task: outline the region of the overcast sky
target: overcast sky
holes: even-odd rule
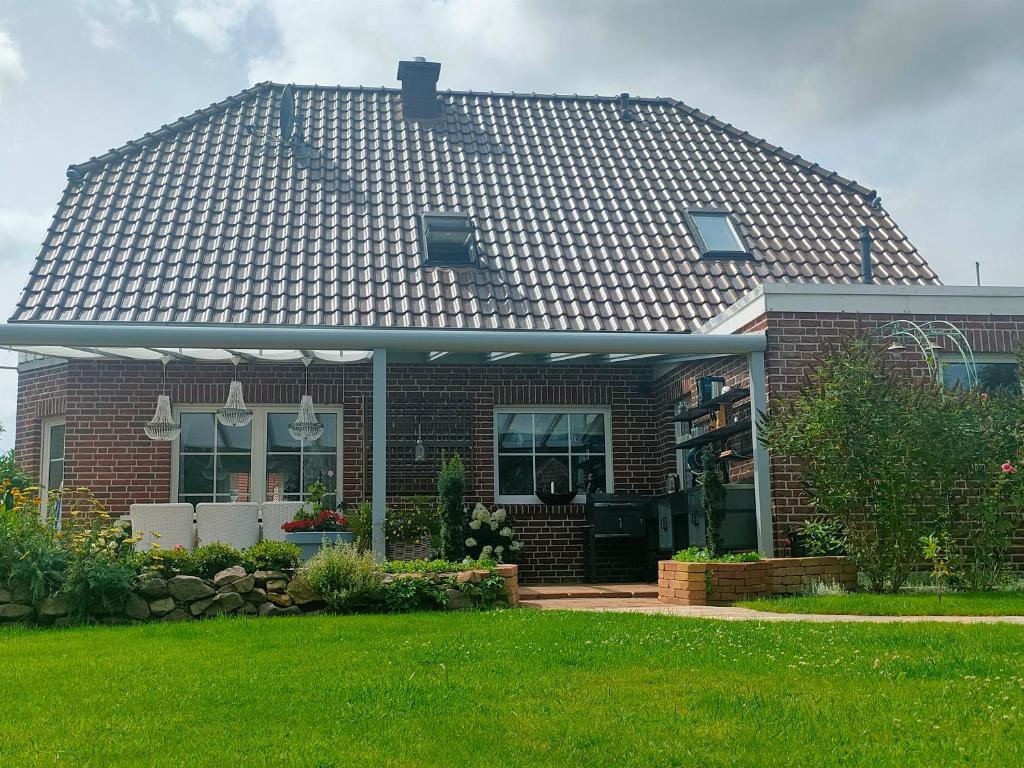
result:
[[[958,2],[777,0],[756,2],[628,2],[624,0],[357,2],[285,2],[281,0],[53,0],[0,0],[0,315],[9,316],[64,184],[66,168],[260,81],[395,86],[398,59],[420,55],[442,62],[441,88],[673,96],[881,192],[883,203],[946,284],[973,284],[976,259],[987,284],[1023,284],[1024,221],[1024,0],[962,0]],[[0,449],[13,443],[15,372],[0,370]]]

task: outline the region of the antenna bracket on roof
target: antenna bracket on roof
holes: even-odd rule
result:
[[[294,88],[289,84],[282,87],[278,113],[278,135],[260,131],[252,124],[245,125],[244,130],[248,135],[257,137],[286,151],[291,151],[296,158],[305,159],[319,156],[319,151],[305,140],[303,114],[295,108]]]

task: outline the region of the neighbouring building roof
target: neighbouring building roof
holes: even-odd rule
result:
[[[283,87],[265,82],[69,170],[69,182],[11,321],[234,323],[398,327],[682,331],[697,327],[764,281],[856,282],[860,274],[859,227],[874,229],[874,279],[881,284],[938,283],[936,275],[879,204],[874,192],[671,99],[630,99],[627,117],[618,98],[441,91],[442,116],[436,121],[414,122],[402,119],[398,89],[293,86],[306,146],[285,148],[273,139]],[[458,270],[425,265],[418,217],[423,211],[468,212],[476,231],[478,265]],[[703,261],[683,215],[687,207],[730,209],[754,257],[748,261]]]

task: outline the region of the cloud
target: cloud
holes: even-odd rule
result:
[[[137,24],[156,24],[160,19],[160,10],[152,0],[75,0],[79,14],[83,20],[89,41],[95,47],[101,49],[121,48],[132,39],[126,32]]]
[[[19,50],[12,39],[4,30],[0,28],[0,98],[3,97],[4,92],[25,79],[26,75]]]
[[[233,33],[241,27],[255,5],[255,0],[185,0],[174,11],[174,20],[184,31],[201,41],[214,51],[222,51],[227,48]]]

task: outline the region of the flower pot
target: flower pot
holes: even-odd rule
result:
[[[352,543],[355,537],[354,533],[349,531],[321,531],[307,532],[285,532],[285,540],[296,545],[300,548],[303,560],[308,560],[318,552],[323,544]]]

